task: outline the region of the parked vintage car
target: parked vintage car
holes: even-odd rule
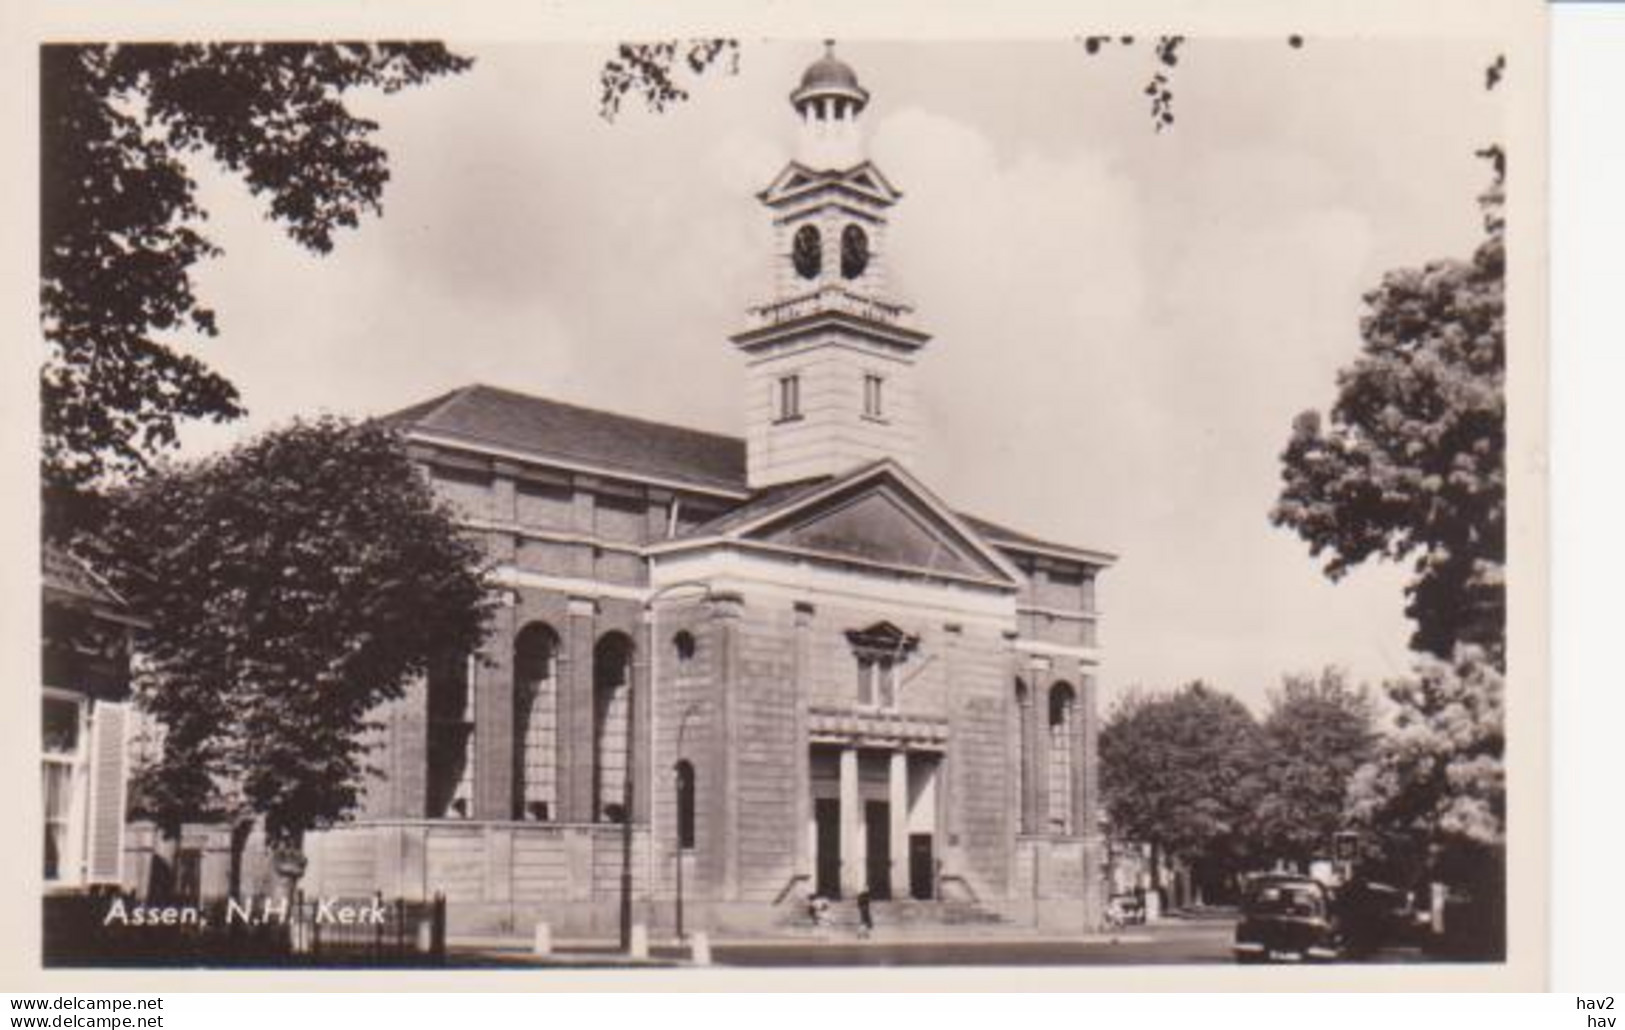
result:
[[[1322,883],[1309,877],[1289,874],[1263,874],[1250,879],[1244,889],[1240,920],[1235,933],[1234,952],[1237,962],[1247,963],[1276,961],[1327,961],[1342,958],[1343,950],[1331,891]]]

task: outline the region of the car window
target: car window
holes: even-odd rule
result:
[[[1268,883],[1256,887],[1247,904],[1248,909],[1256,914],[1316,917],[1324,915],[1324,897],[1317,885],[1305,883]]]

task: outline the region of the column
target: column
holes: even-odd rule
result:
[[[810,692],[811,646],[811,627],[815,611],[814,606],[807,602],[795,602],[794,680],[795,694],[794,706],[795,722],[793,737],[795,751],[793,788],[794,794],[794,873],[812,879],[815,874],[814,837],[810,774],[810,740],[807,701]]]
[[[660,646],[651,633],[645,630],[642,642],[635,644],[629,683],[627,742],[628,751],[627,766],[632,802],[629,816],[635,824],[650,825],[652,806],[650,771],[654,741],[652,733],[652,709],[654,648]]]
[[[707,854],[714,864],[712,876],[724,900],[736,900],[738,895],[738,752],[736,700],[740,675],[739,644],[744,598],[738,594],[713,591],[710,602],[716,665],[717,728],[711,738],[715,797],[708,799],[716,818],[711,825],[716,827],[714,839],[706,842],[711,849]]]
[[[573,597],[567,601],[568,620],[563,647],[569,662],[560,664],[557,723],[559,729],[558,746],[560,772],[558,790],[561,820],[580,823],[594,821],[596,813],[592,811],[594,761],[596,744],[593,720],[593,695],[596,604],[592,599]]]
[[[890,893],[893,898],[908,897],[908,802],[909,798],[908,779],[908,753],[901,749],[890,752],[888,785],[890,826]]]
[[[1038,774],[1036,729],[1034,715],[1034,689],[1029,683],[1027,689],[1019,695],[1018,724],[1021,798],[1020,796],[1021,832],[1028,835],[1036,833],[1038,826],[1037,781]]]
[[[1049,820],[1049,743],[1047,729],[1050,676],[1048,662],[1033,658],[1028,667],[1028,681],[1030,686],[1026,728],[1026,751],[1032,817],[1030,833],[1045,833]]]
[[[859,790],[858,753],[856,748],[848,746],[841,749],[839,757],[839,775],[841,886],[843,895],[850,897],[862,889],[864,879],[862,836],[864,829]]]
[[[493,614],[491,639],[493,650],[487,653],[490,663],[474,663],[469,690],[475,694],[476,717],[473,736],[474,766],[472,781],[473,795],[471,799],[474,819],[503,820],[511,818],[514,749],[513,730],[513,643],[517,620],[514,607],[505,604]]]
[[[1073,835],[1082,837],[1089,836],[1095,832],[1093,807],[1089,802],[1089,790],[1092,777],[1088,757],[1090,749],[1088,742],[1093,732],[1093,690],[1090,676],[1080,674],[1072,711],[1071,738],[1068,742],[1071,753],[1070,771],[1072,782],[1072,802],[1070,816]]]

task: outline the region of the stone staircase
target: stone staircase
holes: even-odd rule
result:
[[[966,900],[906,900],[876,900],[870,905],[876,936],[928,935],[933,931],[951,931],[980,928],[994,929],[1007,925],[1003,916],[975,902]],[[797,934],[817,935],[856,936],[860,924],[857,904],[853,899],[830,902],[823,927],[815,925],[806,903],[802,901],[790,906],[779,924],[780,930]]]

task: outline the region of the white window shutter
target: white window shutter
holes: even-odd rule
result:
[[[90,759],[90,796],[89,800],[86,881],[90,884],[121,884],[124,841],[127,776],[127,756],[126,737],[129,720],[129,705],[99,701],[93,708]]]

